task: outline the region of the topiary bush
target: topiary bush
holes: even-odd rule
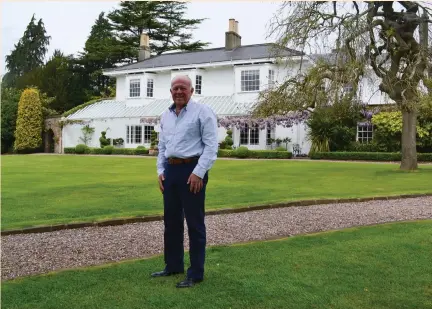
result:
[[[280,147],[276,147],[275,150],[276,151],[287,151],[285,147],[279,146]]]
[[[75,153],[78,154],[86,154],[90,153],[90,149],[87,145],[83,144],[78,144],[75,148]]]
[[[249,149],[248,148],[244,146],[241,146],[234,151],[235,153],[234,155],[239,158],[244,158],[248,157],[249,153]]]
[[[15,134],[14,151],[19,152],[33,152],[40,148],[42,144],[43,116],[42,106],[38,90],[34,88],[28,88],[22,92],[18,106]]]
[[[110,141],[106,138],[106,131],[102,131],[101,133],[101,137],[99,139],[101,149],[102,148],[104,148],[106,146],[110,145]]]
[[[232,130],[227,130],[226,135],[227,133],[227,135],[224,140],[225,144],[224,142],[224,148],[227,149],[232,149],[233,142],[232,135]]]

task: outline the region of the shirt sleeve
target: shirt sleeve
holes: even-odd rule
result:
[[[158,146],[158,152],[157,161],[156,166],[157,164],[157,172],[158,176],[164,173],[166,160],[165,153],[166,148],[164,135],[163,124],[164,115],[161,116],[160,125],[159,139]]]
[[[193,174],[197,175],[198,177],[203,178],[206,172],[211,169],[217,157],[218,147],[218,132],[217,117],[213,110],[207,106],[203,106],[202,110],[199,117],[201,126],[201,130],[202,142],[204,145],[204,149],[202,154],[196,166],[193,171]]]

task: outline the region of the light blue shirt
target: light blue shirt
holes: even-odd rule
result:
[[[218,128],[216,115],[211,108],[206,105],[197,103],[191,99],[188,104],[182,109],[177,117],[174,104],[161,115],[160,125],[159,142],[158,146],[159,152],[157,160],[157,170],[158,176],[164,172],[166,162],[168,157],[185,158],[198,156],[200,157],[196,166],[193,171],[193,173],[203,179],[205,174],[213,165],[217,157],[218,147]]]

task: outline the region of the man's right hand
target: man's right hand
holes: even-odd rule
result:
[[[160,174],[158,178],[159,186],[161,192],[162,194],[164,190],[163,183],[163,182],[165,179],[163,172],[162,174]]]

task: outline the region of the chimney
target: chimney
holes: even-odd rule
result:
[[[138,61],[142,61],[146,59],[150,58],[150,57],[149,37],[147,33],[142,33],[140,37],[140,41],[139,52]]]
[[[225,34],[225,49],[228,50],[232,50],[236,48],[241,46],[241,37],[238,32],[238,23],[239,22],[234,19],[229,19],[229,28],[227,32]]]

